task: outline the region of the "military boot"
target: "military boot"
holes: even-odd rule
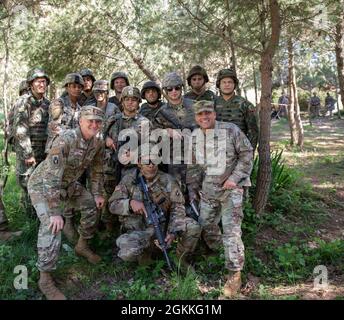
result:
[[[63,232],[66,237],[70,243],[74,244],[77,242],[78,236],[78,235],[76,231],[73,223],[73,219],[71,218],[66,218],[66,221],[63,230]]]
[[[12,232],[7,230],[5,231],[0,231],[0,240],[5,241],[10,240],[17,237],[21,236],[22,232],[23,231],[20,231]]]
[[[80,236],[77,244],[75,247],[75,252],[77,255],[85,257],[90,263],[95,264],[99,263],[101,261],[101,257],[96,254],[90,249],[88,245],[87,240]]]
[[[66,300],[66,298],[62,292],[56,287],[54,282],[49,272],[40,272],[40,278],[38,282],[38,286],[41,291],[45,296],[47,300]]]
[[[239,291],[241,287],[241,272],[239,271],[235,271],[237,272],[230,272],[230,273],[226,278],[227,280],[224,286],[224,296],[231,298],[232,297],[236,295]]]

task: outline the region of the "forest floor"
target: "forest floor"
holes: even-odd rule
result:
[[[344,181],[343,177],[344,163],[344,120],[321,118],[310,125],[304,121],[305,136],[304,151],[300,152],[294,147],[289,147],[289,130],[287,121],[283,119],[272,122],[272,150],[283,150],[283,158],[287,167],[297,170],[296,178],[302,184],[307,184],[306,189],[300,188],[300,193],[293,190],[281,195],[274,201],[285,203],[286,208],[268,213],[266,217],[253,220],[242,230],[246,249],[246,259],[242,290],[236,299],[344,299]],[[92,245],[103,258],[102,262],[95,266],[89,264],[83,259],[75,256],[72,245],[63,237],[62,247],[57,269],[54,274],[58,285],[69,299],[164,299],[168,300],[181,299],[224,299],[221,293],[224,282],[224,255],[204,257],[202,250],[196,258],[195,273],[189,272],[185,275],[178,270],[171,274],[167,273],[164,261],[160,259],[150,266],[138,266],[133,263],[125,263],[116,258],[115,238],[104,239],[98,234],[92,241]],[[22,238],[5,243],[0,241],[0,299],[44,299],[37,287],[38,273],[36,266],[36,247],[38,224],[36,220],[27,218],[20,206],[20,192],[15,182],[14,165],[14,157],[12,153],[10,175],[5,191],[4,200],[11,228],[24,230]],[[13,283],[16,276],[14,269],[18,265],[24,265],[28,270],[28,290],[14,290]],[[328,282],[321,281],[322,287],[314,286],[314,279],[319,275],[325,275],[324,270],[318,273],[313,269],[320,265],[326,268]],[[288,213],[294,201],[302,201],[300,214]],[[175,260],[175,255],[171,249],[170,256]],[[297,208],[293,208],[293,212],[297,212]]]

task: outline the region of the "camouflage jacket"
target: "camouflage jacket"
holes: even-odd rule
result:
[[[173,106],[168,103],[164,104],[159,110],[159,112],[156,116],[156,121],[160,128],[167,129],[167,128],[180,129],[189,128],[191,131],[198,126],[195,121],[195,117],[192,105],[193,105],[193,101],[189,99],[183,98],[181,104],[177,106]]]
[[[152,129],[161,128],[161,126],[156,120],[157,114],[159,113],[160,109],[164,104],[162,101],[159,101],[157,106],[156,107],[152,107],[150,104],[146,103],[142,104],[139,111],[139,114],[149,119],[153,127],[152,128]]]
[[[312,106],[316,106],[320,105],[321,102],[319,97],[317,96],[314,97],[314,96],[310,98],[310,105]]]
[[[74,129],[66,130],[54,138],[46,159],[36,168],[29,180],[29,187],[31,190],[38,189],[43,190],[42,196],[47,200],[49,208],[48,215],[61,215],[61,201],[65,200],[67,196],[75,195],[78,180],[87,168],[90,168],[91,193],[95,196],[104,194],[103,183],[103,163],[104,141],[97,136],[88,141],[83,139],[80,128]]]
[[[39,148],[44,150],[47,139],[47,129],[49,116],[48,112],[50,101],[44,98],[38,101],[31,93],[23,95],[19,98],[14,107],[14,117],[13,128],[16,148],[16,152],[20,152],[22,153],[24,160],[34,156],[33,149]]]
[[[202,93],[203,94],[197,95],[193,90],[189,90],[184,96],[184,98],[187,98],[196,101],[206,100],[209,101],[214,101],[216,96],[215,95],[211,90],[207,90]]]
[[[228,193],[222,189],[224,182],[228,179],[234,182],[240,186],[250,186],[250,176],[253,164],[253,150],[249,141],[242,131],[237,126],[232,123],[220,122],[216,121],[214,131],[214,140],[210,139],[208,134],[205,143],[199,143],[205,135],[201,129],[196,129],[193,133],[192,156],[192,164],[188,165],[186,181],[188,188],[196,192],[200,191],[205,198],[220,198]],[[210,157],[214,154],[214,158]],[[211,160],[218,160],[214,162]]]
[[[142,129],[144,124],[148,131],[150,127],[150,123],[148,119],[137,113],[134,117],[129,117],[121,113],[118,113],[108,119],[106,125],[106,136],[110,137],[118,146],[119,140],[120,132],[125,129],[132,129],[138,135],[139,143],[141,138],[141,127]]]
[[[78,100],[78,103],[81,107],[87,104],[92,104],[96,103],[96,100],[94,95],[93,92],[88,96],[83,92],[82,92]]]
[[[79,125],[79,116],[81,107],[78,103],[73,107],[70,99],[68,94],[65,92],[58,98],[52,101],[49,110],[48,138],[46,149],[47,152],[51,146],[52,140],[57,134],[61,134],[64,130],[77,128]]]
[[[259,136],[259,131],[256,110],[252,103],[240,96],[235,95],[228,100],[224,100],[222,96],[217,96],[215,100],[215,108],[217,115],[216,120],[226,122],[231,122],[235,124],[243,131],[250,141],[255,151],[257,145]]]
[[[116,104],[122,113],[123,109],[122,105],[120,101],[116,96],[113,96],[109,98],[109,102],[112,103]]]
[[[152,201],[156,204],[160,206],[166,216],[166,221],[168,221],[167,233],[178,233],[185,230],[185,215],[184,198],[177,182],[168,174],[158,171],[157,175],[151,182],[147,182],[149,193]],[[137,181],[137,169],[132,169],[123,177],[121,181],[116,187],[109,201],[109,208],[110,212],[119,216],[121,222],[125,224],[126,229],[141,230],[146,227],[143,216],[139,215],[133,213],[130,207],[130,201],[132,200],[143,201],[143,194]]]

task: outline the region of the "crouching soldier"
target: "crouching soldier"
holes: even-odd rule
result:
[[[197,243],[200,231],[200,226],[192,219],[185,216],[184,198],[180,189],[179,185],[171,175],[158,170],[157,159],[157,155],[146,154],[139,155],[138,169],[134,168],[127,172],[115,189],[114,193],[109,200],[109,209],[111,213],[118,215],[123,233],[116,241],[119,250],[118,257],[125,261],[136,261],[140,264],[146,264],[151,262],[151,254],[155,247],[154,242],[155,236],[154,227],[146,223],[147,210],[144,205],[144,196],[138,180],[140,175],[145,178],[151,200],[162,209],[166,221],[161,223],[161,230],[167,230],[165,240],[167,247],[179,236],[179,241],[177,247],[177,256],[180,260],[183,267],[189,266],[190,255],[194,250]],[[141,146],[141,150],[150,150],[145,143]]]
[[[215,251],[223,244],[225,255],[225,263],[229,273],[224,288],[224,296],[231,297],[236,294],[241,286],[241,271],[244,265],[244,245],[241,238],[241,225],[243,217],[242,203],[244,186],[250,186],[250,175],[253,163],[253,149],[248,139],[236,124],[215,121],[216,115],[213,102],[207,101],[199,101],[194,104],[195,120],[200,127],[193,132],[195,136],[192,147],[193,163],[188,166],[186,178],[190,201],[195,200],[200,200],[200,214],[199,221],[202,227],[202,234],[205,241],[210,248]],[[205,141],[205,147],[199,145],[199,141]],[[222,220],[222,234],[219,224]],[[205,155],[203,150],[207,150],[207,154]],[[197,198],[200,193],[201,199]]]
[[[93,237],[97,226],[97,208],[101,209],[104,203],[102,183],[103,179],[102,164],[104,144],[97,134],[101,130],[104,114],[102,110],[94,106],[84,106],[81,110],[79,124],[79,128],[66,130],[55,137],[46,159],[36,169],[30,178],[28,186],[30,196],[40,222],[38,237],[38,259],[37,266],[40,272],[39,288],[48,300],[54,300],[65,299],[65,297],[54,284],[51,273],[56,267],[61,244],[61,231],[64,225],[63,214],[63,206],[71,207],[81,211],[80,225],[78,231],[80,236],[75,249],[76,254],[85,257],[89,262],[95,264],[102,259],[89,248],[87,241]],[[90,167],[90,173],[92,194],[82,185],[77,181],[87,167]]]

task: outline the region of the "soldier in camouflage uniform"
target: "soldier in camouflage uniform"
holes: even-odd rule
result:
[[[319,97],[315,94],[317,93],[315,91],[313,94],[313,97],[310,98],[309,105],[309,113],[311,118],[315,118],[320,116],[320,106],[321,102]]]
[[[116,104],[109,102],[109,85],[107,80],[96,80],[94,84],[92,91],[95,98],[95,105],[104,111],[105,117],[106,120],[112,116],[120,113],[121,112],[119,108]]]
[[[149,128],[149,120],[138,113],[141,97],[139,89],[135,87],[128,86],[123,89],[121,96],[121,101],[123,108],[123,112],[111,117],[107,121],[105,138],[106,145],[104,167],[104,173],[105,177],[104,182],[104,186],[107,196],[111,196],[116,186],[119,182],[123,173],[128,169],[133,167],[133,165],[128,165],[124,166],[119,163],[118,157],[120,148],[123,143],[124,142],[119,140],[120,132],[126,129],[130,129],[137,134],[140,140],[141,134],[141,129],[144,125]],[[104,210],[102,216],[102,222],[104,222],[108,231],[112,231],[115,222],[113,216],[109,214],[108,210]]]
[[[150,120],[152,125],[152,129],[159,128],[161,127],[156,121],[156,116],[159,112],[164,103],[161,100],[161,88],[156,82],[152,81],[148,81],[144,83],[144,84],[141,90],[141,98],[146,100],[147,102],[141,105],[139,113],[143,116]]]
[[[203,100],[205,100],[214,101],[215,97],[215,95],[211,90],[207,90],[205,84],[209,82],[209,78],[204,68],[198,65],[194,65],[190,70],[188,74],[187,79],[188,84],[191,88],[191,90],[187,92],[183,97],[198,101]]]
[[[27,188],[27,182],[36,165],[43,161],[45,157],[45,146],[47,139],[47,128],[49,116],[48,111],[50,102],[44,96],[50,80],[44,70],[40,68],[34,68],[28,72],[27,81],[30,88],[30,92],[20,97],[17,101],[14,107],[13,124],[13,129],[14,145],[16,156],[16,171],[17,181],[22,189],[22,203],[28,215],[34,216],[34,210],[28,195]]]
[[[120,109],[122,112],[121,97],[122,91],[124,87],[129,86],[130,86],[129,80],[127,74],[123,72],[115,72],[111,75],[110,84],[110,88],[115,91],[115,96],[110,97],[109,102],[116,104]]]
[[[81,94],[84,84],[83,79],[80,74],[76,73],[70,73],[72,74],[67,74],[64,80],[63,86],[66,90],[60,97],[52,101],[49,110],[48,138],[46,149],[47,153],[50,148],[53,139],[57,135],[61,133],[65,130],[75,128],[78,126],[80,107],[78,100]]]
[[[159,170],[157,163],[159,160],[156,155],[151,152],[152,148],[149,144],[141,145],[141,150],[148,150],[148,154],[143,154],[140,151],[139,158],[138,167],[128,171],[116,188],[109,201],[109,208],[111,212],[119,217],[123,234],[117,238],[116,243],[119,248],[118,256],[125,261],[138,261],[140,265],[151,261],[151,255],[155,248],[153,241],[155,238],[153,226],[147,224],[144,218],[146,210],[143,203],[143,194],[138,183],[137,178],[139,174],[143,175],[146,180],[150,196],[153,202],[162,209],[166,217],[166,221],[161,224],[161,229],[166,230],[166,236],[165,240],[168,246],[178,237],[179,241],[177,247],[177,255],[181,260],[183,267],[188,266],[189,261],[187,260],[195,248],[200,230],[200,226],[193,220],[185,216],[184,198],[181,192],[179,185],[172,176]],[[164,225],[168,222],[168,226]]]
[[[102,259],[89,248],[87,241],[92,238],[96,230],[97,222],[97,208],[101,209],[104,204],[103,191],[103,160],[104,143],[98,134],[101,130],[104,114],[102,110],[94,106],[83,106],[79,122],[80,126],[76,129],[65,130],[55,137],[46,159],[36,169],[30,178],[28,186],[30,196],[41,224],[38,235],[38,259],[37,266],[40,272],[39,288],[48,299],[65,299],[64,295],[56,288],[50,273],[56,268],[61,242],[61,232],[64,222],[63,217],[63,207],[73,207],[81,212],[79,231],[80,236],[75,249],[76,254],[85,257],[89,262],[95,264]],[[90,167],[91,187],[91,193],[77,181],[87,167]]]
[[[249,141],[242,131],[233,123],[215,121],[216,115],[213,102],[205,101],[199,101],[194,104],[196,122],[201,127],[193,132],[193,163],[188,167],[187,176],[187,183],[190,199],[200,200],[200,213],[199,222],[202,227],[202,234],[208,246],[214,250],[218,250],[222,242],[224,247],[226,268],[230,271],[224,289],[224,294],[229,297],[237,293],[241,285],[241,271],[244,265],[244,247],[241,237],[241,225],[243,217],[242,203],[244,186],[250,186],[250,175],[253,164],[253,149]],[[197,142],[202,137],[206,143],[200,146]],[[212,153],[217,157],[218,162],[213,162]],[[222,235],[219,224],[222,220]],[[209,139],[213,132],[215,139]]]
[[[163,80],[162,87],[168,100],[166,104],[161,107],[159,112],[156,117],[156,122],[159,124],[160,128],[166,129],[171,141],[170,162],[168,166],[168,172],[177,179],[180,184],[181,182],[181,188],[184,195],[186,194],[185,182],[186,172],[186,164],[184,164],[184,145],[183,143],[187,137],[181,135],[181,130],[184,130],[184,134],[187,134],[184,129],[190,133],[197,126],[194,119],[194,114],[192,106],[193,105],[193,101],[182,96],[183,82],[181,78],[175,71],[167,74]],[[180,148],[177,142],[173,141],[177,139],[182,140]]]
[[[93,92],[93,87],[96,80],[91,70],[86,68],[81,70],[79,74],[82,76],[84,83],[83,91],[82,92],[78,99],[78,102],[80,106],[82,106],[86,104],[91,104],[95,103],[95,98]]]
[[[216,86],[220,92],[220,96],[217,96],[215,100],[215,107],[218,121],[231,122],[235,124],[243,131],[250,141],[253,148],[255,151],[258,141],[259,132],[256,112],[256,108],[248,101],[244,98],[235,94],[235,88],[237,88],[239,81],[232,69],[221,69],[217,75]]]

